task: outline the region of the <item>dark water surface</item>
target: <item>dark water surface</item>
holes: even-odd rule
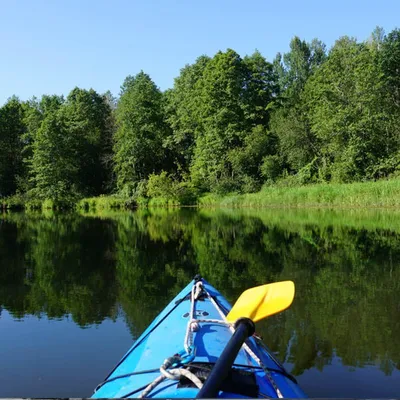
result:
[[[257,329],[267,344],[298,380],[305,392],[311,397],[400,397],[400,211],[275,210],[256,211],[178,210],[141,211],[130,213],[109,213],[94,215],[62,214],[3,214],[0,218],[0,397],[86,397],[118,361],[134,340],[168,302],[196,273],[200,273],[232,301],[246,288],[259,284],[288,279],[296,282],[296,299],[289,310],[262,323]]]

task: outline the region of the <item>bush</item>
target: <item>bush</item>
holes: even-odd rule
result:
[[[211,191],[217,194],[223,195],[226,194],[240,191],[240,182],[237,180],[230,178],[226,177],[222,177],[224,178],[221,178],[212,186]]]
[[[123,198],[129,199],[130,198],[136,199],[140,197],[144,197],[146,196],[147,180],[144,179],[137,182],[131,182],[124,185],[124,186],[119,192],[120,197]]]
[[[275,181],[282,172],[283,170],[282,161],[279,155],[269,155],[264,157],[260,169],[261,174],[264,178],[268,180]]]
[[[176,197],[174,191],[175,183],[171,177],[167,175],[167,172],[163,171],[159,174],[154,174],[154,173],[150,175],[147,184],[147,190],[146,192],[148,197],[157,197],[172,198]]]
[[[242,179],[241,192],[244,193],[253,193],[258,191],[261,189],[261,185],[259,181],[254,178],[250,176],[245,175]]]
[[[184,182],[179,182],[174,185],[174,190],[176,194],[176,196],[180,204],[185,205],[192,205],[196,204],[198,196],[198,192],[191,182],[183,181]]]
[[[180,182],[175,180],[164,171],[159,174],[150,174],[147,184],[147,189],[146,194],[150,199],[147,203],[148,206],[163,206],[192,205],[196,203],[197,196],[197,192],[192,183],[185,181]]]

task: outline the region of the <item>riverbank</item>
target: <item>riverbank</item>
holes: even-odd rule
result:
[[[363,182],[347,184],[319,184],[296,187],[268,187],[256,193],[244,194],[240,195],[234,194],[223,196],[211,194],[199,198],[198,205],[204,207],[209,206],[232,207],[307,207],[348,207],[352,208],[365,207],[400,207],[400,179],[389,180],[372,182]]]
[[[200,207],[249,208],[279,207],[356,208],[364,207],[373,208],[381,208],[400,207],[400,179],[392,179],[373,182],[361,182],[346,184],[318,184],[295,187],[280,187],[276,186],[266,187],[256,193],[219,195],[215,194],[204,194],[186,205],[175,198],[163,197],[133,199],[114,195],[85,198],[79,200],[58,202],[48,200],[42,201],[29,199],[23,196],[14,196],[2,201],[2,208],[10,210],[29,209],[53,209],[104,210],[165,207],[195,206]]]
[[[4,199],[0,199],[0,209],[6,210],[17,211],[24,210],[28,211],[45,210],[74,210],[74,209],[86,211],[91,210],[117,210],[132,209],[137,207],[137,202],[132,199],[122,197],[114,195],[103,195],[95,197],[76,199],[70,199],[58,201],[50,200],[35,200],[25,195],[16,195]]]

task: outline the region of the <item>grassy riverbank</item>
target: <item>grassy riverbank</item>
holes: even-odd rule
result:
[[[345,184],[320,184],[295,187],[268,187],[256,193],[244,194],[240,195],[234,194],[223,196],[211,194],[199,198],[198,205],[203,206],[240,207],[325,207],[400,207],[400,179],[382,181]]]
[[[4,199],[0,199],[0,209],[16,211],[23,210],[72,210],[74,209],[86,211],[91,210],[110,210],[117,209],[121,210],[126,209],[131,209],[137,206],[136,202],[131,199],[115,196],[102,196],[78,199],[67,199],[60,201],[48,200],[39,200],[33,199],[25,195],[16,195]]]
[[[371,208],[382,207],[400,207],[400,179],[394,179],[371,182],[363,182],[347,184],[319,184],[294,187],[280,187],[274,186],[266,187],[258,193],[221,195],[213,194],[205,194],[187,203],[182,203],[178,199],[166,196],[162,197],[132,199],[114,195],[84,198],[77,201],[57,202],[46,200],[42,202],[21,196],[14,196],[2,201],[2,208],[11,210],[28,209],[64,209],[95,210],[132,209],[137,207],[141,208],[190,206],[235,208],[248,207],[252,208],[273,207],[313,207],[352,208],[367,207]]]

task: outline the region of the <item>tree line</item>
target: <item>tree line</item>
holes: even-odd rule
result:
[[[376,28],[368,40],[361,42],[347,36],[339,38],[329,51],[320,40],[305,41],[295,36],[290,43],[290,50],[269,62],[257,51],[243,58],[233,50],[221,51],[212,57],[201,56],[192,64],[182,68],[171,89],[162,92],[145,72],[125,78],[118,98],[91,90],[75,88],[67,97],[46,95],[23,102],[12,96],[0,110],[0,197],[18,194],[34,199],[73,202],[82,197],[114,193],[126,198],[157,197],[173,197],[188,201],[203,193],[254,192],[270,185],[300,185],[319,182],[349,182],[371,180],[397,176],[400,166],[400,29],[385,34],[382,28]]]

